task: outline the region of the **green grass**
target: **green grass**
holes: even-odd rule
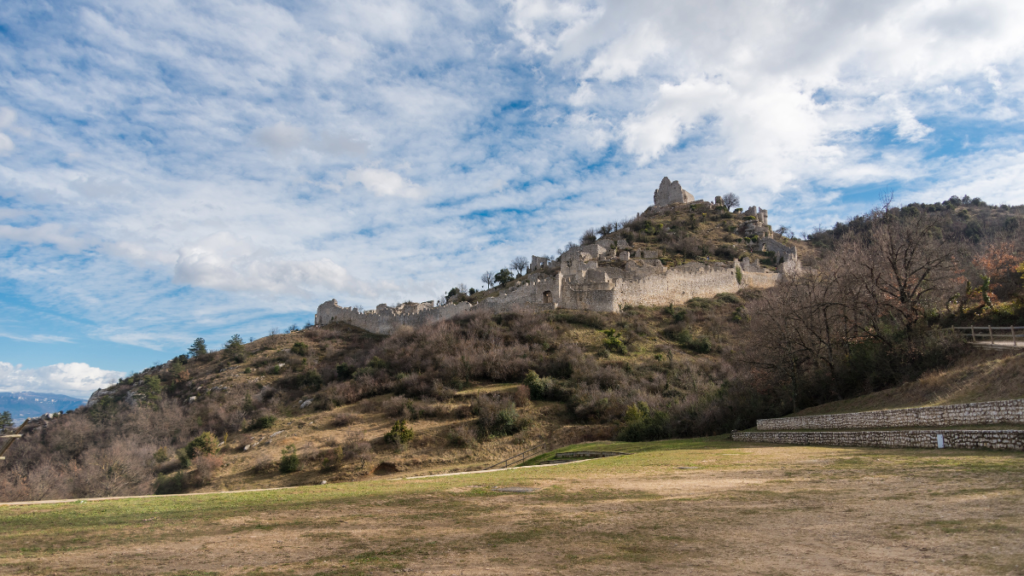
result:
[[[629,442],[607,441],[591,442],[576,444],[559,448],[553,451],[542,454],[525,462],[520,466],[529,466],[543,463],[554,459],[556,453],[580,451],[623,452],[630,454],[639,454],[649,452],[684,450],[726,449],[735,448],[737,444],[728,439],[728,434],[707,438],[672,439],[648,442]]]

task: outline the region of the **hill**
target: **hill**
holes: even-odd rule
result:
[[[0,392],[0,412],[9,411],[17,425],[27,418],[35,418],[46,414],[74,410],[86,402],[81,399],[59,394],[24,392]]]
[[[626,306],[617,312],[536,308],[498,312],[476,308],[432,324],[402,326],[383,336],[338,321],[246,342],[234,337],[222,350],[207,354],[204,347],[134,375],[92,396],[87,406],[53,420],[36,421],[11,449],[0,480],[0,500],[200,491],[224,488],[265,487],[367,478],[376,474],[445,472],[487,467],[514,454],[583,441],[616,439],[630,441],[710,435],[748,427],[757,419],[909,387],[950,370],[983,371],[982,359],[942,326],[1004,313],[1020,314],[1012,283],[985,293],[961,289],[960,280],[977,276],[993,247],[1008,246],[1009,260],[1000,260],[995,270],[1011,280],[1021,242],[1008,225],[972,240],[953,228],[962,204],[932,210],[903,208],[880,211],[830,238],[777,239],[816,265],[774,288],[691,298],[682,306]],[[635,251],[658,250],[663,267],[687,266],[691,258],[728,264],[739,257],[774,265],[759,236],[769,231],[762,212],[753,218],[705,203],[659,207],[622,223],[584,234],[584,242],[627,242]],[[925,273],[912,266],[876,276],[864,272],[908,243],[931,265]],[[887,297],[888,282],[911,279],[920,287],[905,302]],[[1020,211],[969,204],[972,217],[989,223],[996,214]],[[454,291],[451,298],[480,301],[500,289],[479,293]],[[1024,384],[1014,382],[994,394],[1017,394]],[[696,241],[699,253],[686,251]]]

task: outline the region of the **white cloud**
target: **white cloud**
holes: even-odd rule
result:
[[[359,292],[361,288],[345,269],[327,259],[296,261],[281,258],[268,249],[258,246],[250,238],[241,238],[229,232],[220,232],[208,236],[198,243],[182,248],[174,268],[174,281],[199,287],[232,292],[248,292],[278,295],[287,294],[308,296],[312,290],[340,293]]]
[[[79,252],[87,245],[85,241],[67,234],[62,225],[55,223],[46,223],[38,226],[20,227],[0,224],[0,239],[6,239],[21,243],[41,245],[52,245],[64,252],[71,253]]]
[[[90,366],[84,363],[60,363],[33,369],[24,369],[18,365],[0,361],[0,391],[9,392],[17,392],[21,391],[51,393],[58,393],[80,398],[88,398],[95,390],[109,386],[126,375],[122,372],[112,371]]]
[[[39,343],[71,343],[72,339],[63,336],[45,335],[39,335],[23,336],[5,333],[0,332],[0,338],[6,338],[19,341]]]
[[[301,127],[292,126],[288,125],[283,122],[278,122],[272,126],[259,129],[254,133],[258,141],[276,152],[286,152],[305,145],[308,137],[306,130]]]
[[[409,182],[397,173],[385,169],[369,168],[351,171],[348,176],[349,182],[362,184],[368,190],[378,196],[406,198],[415,198],[421,195],[421,188]]]
[[[16,119],[16,113],[8,107],[0,107],[0,131],[13,125]],[[0,132],[0,155],[4,155],[13,151],[15,147],[14,142],[7,134]]]

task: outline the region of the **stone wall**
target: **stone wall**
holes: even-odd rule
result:
[[[751,272],[743,271],[742,276],[742,286],[750,288],[764,289],[773,287],[778,283],[780,275],[776,273],[764,272]]]
[[[737,441],[762,442],[782,444],[841,446],[846,447],[919,448],[938,448],[940,435],[943,448],[1011,450],[1024,450],[1024,430],[884,430],[880,431],[750,432],[733,431],[731,438]]]
[[[797,259],[798,255],[795,247],[787,245],[770,238],[763,238],[758,242],[764,250],[770,251],[776,253],[776,262],[783,261],[788,261]]]
[[[785,430],[818,430],[939,426],[955,426],[985,424],[1024,424],[1024,399],[917,408],[873,411],[854,413],[795,417],[757,420],[758,431]]]
[[[737,293],[740,288],[736,278],[735,271],[733,267],[723,268],[702,266],[698,268],[684,269],[680,267],[670,268],[663,274],[654,274],[635,280],[617,280],[615,284],[615,301],[618,309],[625,305],[644,306],[666,306],[670,304],[680,305],[695,297],[709,298],[720,293]]]

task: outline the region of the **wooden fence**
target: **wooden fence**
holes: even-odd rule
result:
[[[953,329],[970,340],[971,344],[1011,347],[1024,347],[1024,326],[1016,327],[970,326],[968,327],[953,327]]]

